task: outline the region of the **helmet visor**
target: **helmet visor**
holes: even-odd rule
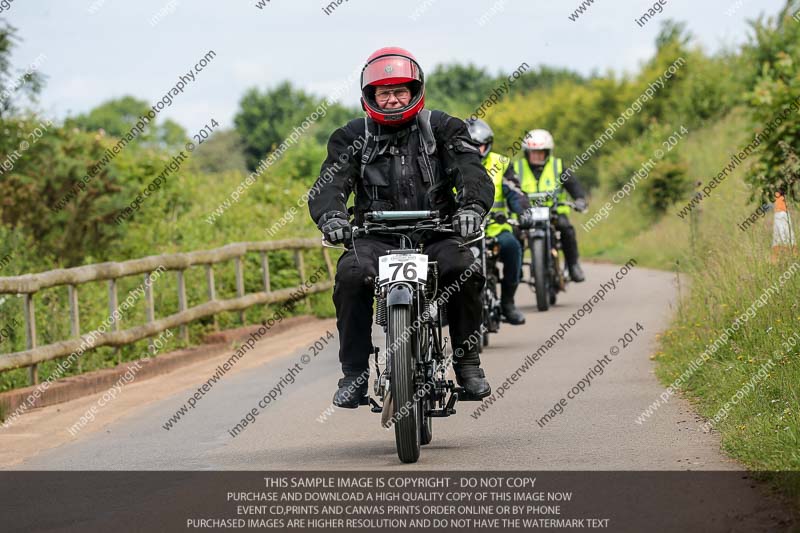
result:
[[[422,77],[421,70],[418,64],[408,57],[397,55],[388,55],[376,58],[367,65],[362,72],[361,85],[362,90],[369,85],[388,85],[406,83],[414,81],[422,82]]]

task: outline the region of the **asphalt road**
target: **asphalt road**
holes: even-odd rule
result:
[[[365,407],[355,410],[338,409],[323,423],[317,421],[329,405],[339,375],[336,338],[296,376],[295,380],[234,439],[229,432],[299,360],[305,349],[273,358],[261,366],[224,377],[189,415],[168,432],[161,427],[199,383],[140,409],[98,431],[24,461],[18,469],[107,469],[130,470],[173,469],[378,469],[663,470],[727,470],[740,468],[721,454],[715,436],[700,432],[701,423],[682,400],[674,398],[641,426],[634,421],[664,390],[653,375],[652,353],[656,334],[666,327],[676,293],[673,274],[635,268],[586,314],[478,419],[472,415],[480,403],[461,402],[454,417],[434,420],[434,438],[415,465],[401,465],[396,458],[393,432],[380,428],[380,417]],[[524,326],[504,325],[483,356],[483,365],[495,390],[512,373],[601,287],[617,274],[619,267],[610,265],[586,265],[588,282],[570,285],[550,312],[537,312],[528,287],[521,287],[517,298],[528,319]],[[568,400],[563,412],[541,427],[537,422],[589,372],[613,345],[621,350],[576,398]],[[623,349],[619,338],[638,323],[644,329]],[[377,342],[382,342],[380,328],[372,330]]]
[[[106,425],[96,421],[97,430],[80,432],[72,441],[34,455],[13,466],[12,470],[391,470],[501,470],[630,471],[741,470],[740,466],[720,454],[717,436],[701,432],[701,423],[683,399],[674,397],[642,425],[635,420],[664,390],[653,375],[654,364],[650,359],[657,333],[666,327],[677,293],[673,274],[634,268],[560,339],[480,416],[474,416],[479,402],[459,403],[455,417],[435,420],[433,443],[424,447],[418,464],[401,464],[396,456],[393,431],[382,430],[379,417],[364,407],[357,410],[336,409],[324,422],[318,421],[329,405],[339,375],[336,338],[328,339],[323,325],[333,326],[331,319],[293,330],[295,346],[310,345],[303,338],[321,337],[325,349],[304,364],[306,348],[275,355],[285,341],[266,342],[257,350],[272,351],[262,365],[253,353],[251,360],[216,383],[194,410],[168,431],[162,426],[208,376],[212,366],[200,367],[165,382],[182,384],[163,393],[164,379],[158,378],[130,385],[126,410]],[[662,524],[661,531],[786,531],[792,519],[785,508],[745,475],[736,475],[705,484],[679,479],[656,495],[666,479],[632,478],[639,488],[630,489],[630,480],[584,479],[612,501],[623,500],[644,523]],[[134,530],[158,530],[160,515],[139,512],[140,508],[156,508],[168,492],[172,508],[217,501],[219,491],[183,472],[174,480],[145,491],[133,475],[99,482],[111,484],[105,493],[95,486],[83,496],[78,488],[67,488],[77,499],[56,498],[45,515],[37,505],[26,511],[27,528],[57,531],[107,530],[124,522]],[[545,341],[620,271],[616,265],[586,265],[588,282],[572,285],[548,313],[537,312],[529,289],[521,287],[518,300],[527,317],[526,326],[503,326],[483,355],[484,367],[495,390]],[[234,438],[230,431],[298,363],[302,369],[277,398]],[[41,409],[41,422],[19,430],[18,439],[47,439],[27,432],[53,418],[53,432],[87,406]],[[537,422],[606,356],[607,365],[579,395],[568,399],[562,413],[543,424]],[[37,501],[39,485],[21,482],[32,494],[20,493],[8,485],[8,497],[22,502]],[[633,341],[623,348],[621,338],[627,331]],[[653,520],[640,513],[645,507],[655,514]],[[124,505],[127,493],[139,506]],[[374,327],[375,342],[381,342],[381,331]],[[101,504],[99,494],[108,494]]]

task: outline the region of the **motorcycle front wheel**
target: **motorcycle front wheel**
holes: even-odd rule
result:
[[[411,324],[411,307],[407,305],[394,305],[388,308],[388,341],[394,348],[391,354],[390,388],[393,400],[393,411],[397,454],[403,463],[414,463],[419,459],[421,440],[421,425],[425,413],[420,413],[421,401],[414,399],[415,385],[415,366],[413,344],[415,336],[405,334]]]
[[[547,266],[547,252],[544,239],[533,239],[531,246],[531,278],[534,282],[538,311],[548,311],[550,303],[550,278]]]

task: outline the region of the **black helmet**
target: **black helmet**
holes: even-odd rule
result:
[[[483,120],[476,118],[471,118],[466,121],[471,138],[480,145],[486,145],[487,147],[486,152],[481,154],[483,158],[490,152],[494,138],[493,132],[489,125]]]

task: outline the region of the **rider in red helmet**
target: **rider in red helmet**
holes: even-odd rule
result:
[[[390,47],[378,50],[369,57],[361,75],[362,105],[368,116],[379,124],[388,125],[402,124],[414,118],[424,107],[424,79],[422,71],[413,55],[401,48]]]
[[[458,382],[472,399],[483,398],[492,392],[480,364],[477,343],[469,341],[479,337],[481,314],[480,292],[485,281],[481,272],[470,268],[473,263],[472,254],[461,243],[480,232],[484,216],[493,204],[494,186],[481,162],[480,153],[464,122],[443,112],[424,110],[425,87],[423,71],[412,54],[402,48],[382,48],[369,56],[361,74],[362,104],[366,116],[352,121],[333,132],[328,143],[328,154],[318,178],[309,195],[310,214],[328,242],[349,245],[337,264],[333,299],[336,309],[340,346],[339,356],[344,376],[339,382],[333,401],[335,406],[353,408],[368,404],[369,357],[373,350],[371,333],[374,289],[378,258],[400,244],[394,237],[365,236],[353,242],[347,203],[352,193],[356,197],[351,211],[355,224],[362,224],[364,212],[378,210],[438,210],[441,216],[451,219],[458,236],[431,235],[425,242],[426,252],[440,267],[440,288],[451,287],[446,303],[454,352],[454,368]]]

